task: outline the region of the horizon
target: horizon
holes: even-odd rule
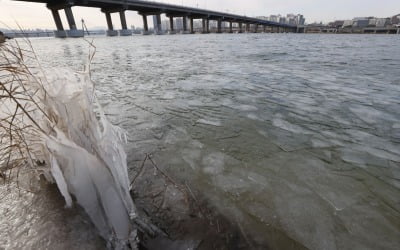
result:
[[[372,16],[380,18],[384,18],[391,17],[400,13],[400,4],[394,0],[387,0],[385,4],[377,4],[371,0],[362,1],[358,0],[349,1],[341,0],[335,1],[334,6],[330,6],[332,1],[320,0],[301,0],[303,1],[289,0],[280,1],[272,0],[247,0],[246,4],[224,0],[217,0],[212,2],[205,0],[171,0],[165,1],[159,0],[159,2],[213,10],[255,17],[260,16],[280,15],[285,16],[292,13],[305,15],[306,23],[328,23],[337,20],[350,20],[356,17],[367,17]],[[6,0],[0,0],[0,27],[4,29],[16,29],[19,24],[24,29],[42,29],[55,30],[55,25],[51,13],[44,5],[45,4]],[[90,29],[106,29],[107,27],[104,15],[98,8],[72,7],[76,21],[84,19],[86,26]],[[142,21],[142,17],[134,11],[126,11],[126,17],[129,27],[134,26],[138,28],[143,27]],[[120,29],[120,24],[118,15],[114,14],[112,17],[115,29]],[[61,16],[64,24],[67,24],[64,13]],[[152,27],[152,21],[149,17],[149,26]],[[340,10],[335,13],[335,9]]]

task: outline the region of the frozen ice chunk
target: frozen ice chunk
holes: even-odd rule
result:
[[[273,125],[279,128],[295,133],[301,133],[305,134],[310,133],[310,132],[303,128],[297,125],[291,123],[285,120],[278,118],[274,118],[273,121]]]
[[[218,174],[222,173],[224,169],[225,155],[221,153],[217,152],[216,152],[208,155],[203,158],[202,163],[204,168],[203,169],[204,172],[208,174]]]
[[[212,120],[201,119],[197,120],[197,123],[208,125],[217,126],[217,127],[221,126],[221,121],[217,120]]]

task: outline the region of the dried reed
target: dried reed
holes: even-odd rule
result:
[[[52,123],[55,122],[50,115],[45,112],[36,94],[39,92],[46,93],[40,80],[36,75],[40,70],[37,59],[29,40],[24,40],[26,49],[22,48],[17,40],[0,46],[0,177],[5,180],[11,177],[15,168],[17,176],[21,167],[27,167],[36,172],[42,167],[44,163],[42,158],[36,149],[40,140],[40,134],[45,132],[38,122],[36,117],[42,117]]]

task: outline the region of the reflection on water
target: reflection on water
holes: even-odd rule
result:
[[[143,36],[94,39],[97,51],[93,66],[93,78],[97,84],[97,90],[107,113],[112,121],[128,130],[130,139],[127,149],[131,164],[143,158],[144,153],[152,152],[160,165],[176,178],[185,180],[205,195],[214,206],[234,220],[257,242],[276,248],[283,247],[288,238],[310,249],[396,249],[400,243],[400,81],[399,36],[268,34]],[[78,67],[86,60],[85,43],[81,40],[38,40],[31,41],[44,65]]]

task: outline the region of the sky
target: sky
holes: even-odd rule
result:
[[[400,0],[157,0],[161,2],[189,6],[221,11],[250,16],[268,16],[272,14],[286,14],[291,13],[304,15],[307,23],[318,22],[322,22],[326,23],[335,20],[351,19],[354,17],[366,16],[387,17],[400,14]],[[17,23],[22,27],[28,29],[36,28],[49,29],[55,29],[55,25],[51,13],[43,4],[5,0],[0,0],[0,27],[10,27],[15,28]],[[92,8],[72,7],[77,25],[83,17],[88,28],[106,27],[106,21],[104,15],[99,9]],[[135,11],[129,11],[126,13],[128,26],[134,25],[137,27],[142,27],[142,18]],[[117,14],[113,14],[112,16],[115,29],[120,28],[119,18]],[[62,13],[64,28],[68,28],[64,13]],[[149,17],[149,26],[152,26],[152,22]]]

